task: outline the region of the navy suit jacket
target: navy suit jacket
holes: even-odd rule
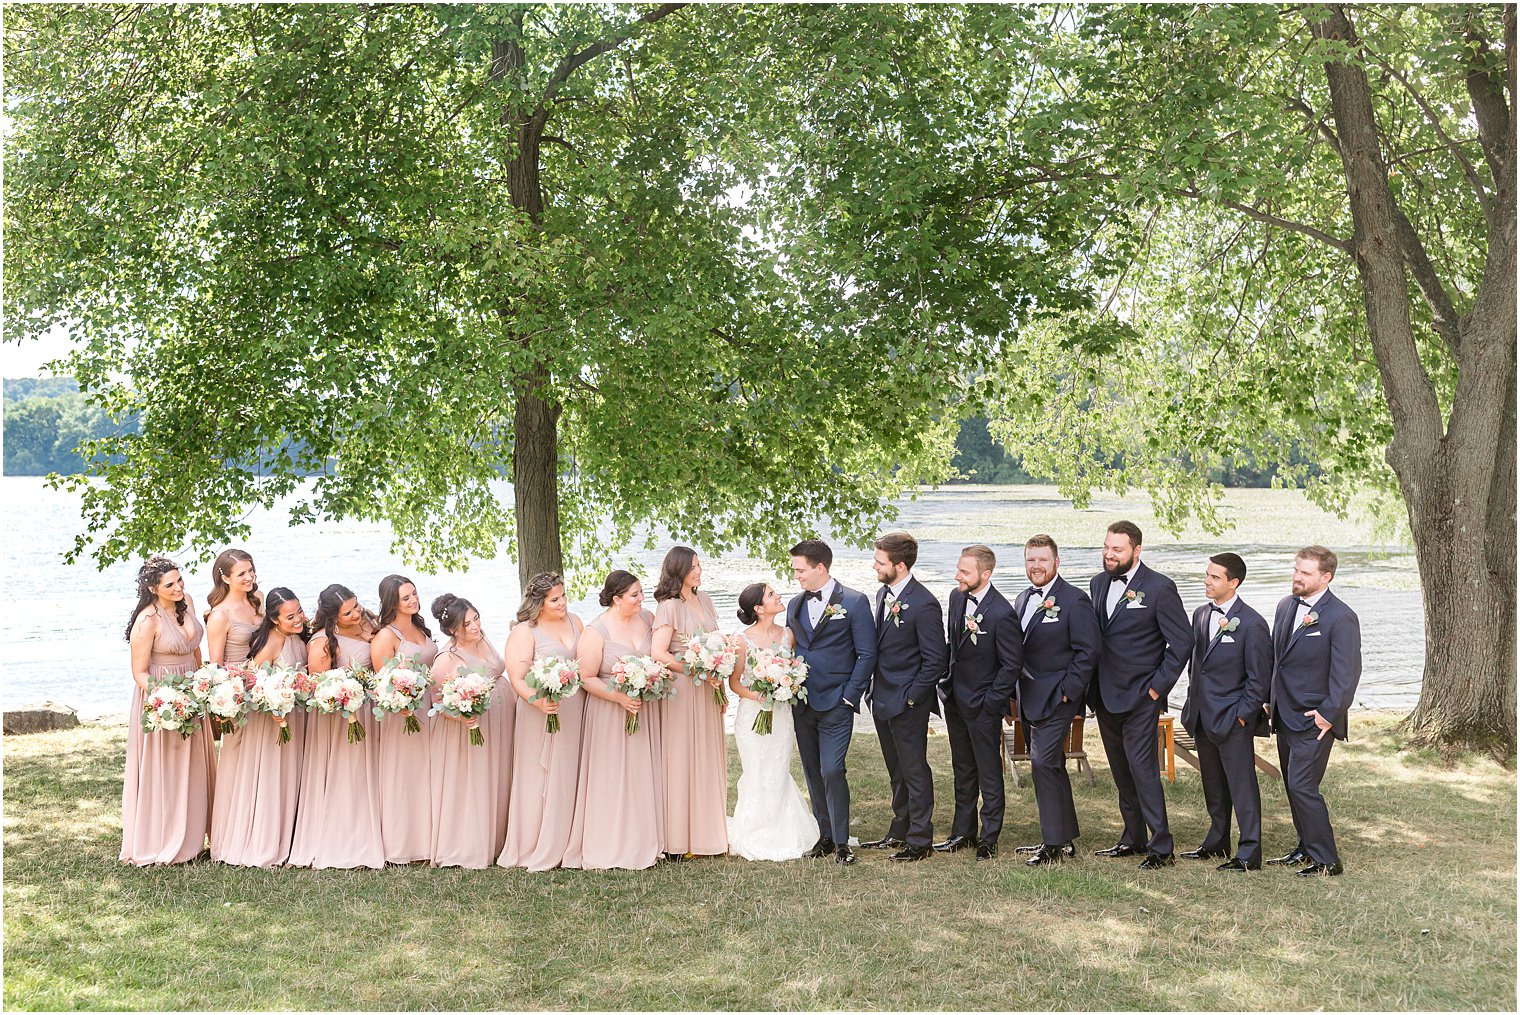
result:
[[[1237,597],[1226,617],[1212,612],[1210,603],[1197,608],[1193,617],[1193,648],[1189,664],[1190,686],[1181,717],[1184,728],[1196,738],[1205,735],[1215,743],[1223,743],[1241,719],[1253,735],[1266,736],[1269,727],[1263,709],[1271,681],[1274,654],[1267,622],[1252,608]],[[1224,624],[1239,619],[1236,630],[1216,635],[1222,618]]]
[[[970,717],[982,713],[999,717],[1006,716],[1023,666],[1023,633],[1008,601],[994,584],[978,605],[974,615],[980,617],[980,632],[973,637],[965,627],[967,596],[957,588],[950,593],[948,604],[948,668],[942,690],[947,698],[952,698],[961,714]]]
[[[807,630],[803,610],[804,594],[799,594],[790,601],[787,612],[787,625],[794,635],[796,655],[807,663],[808,708],[821,712],[831,711],[843,699],[848,700],[856,711],[869,684],[876,660],[876,634],[869,600],[864,594],[844,586],[836,580],[828,605],[838,607],[844,613],[821,619],[816,629]]]
[[[1128,712],[1150,702],[1148,690],[1154,689],[1163,702],[1178,680],[1192,647],[1192,636],[1185,610],[1174,581],[1138,561],[1125,591],[1140,594],[1135,602],[1126,604],[1122,599],[1111,618],[1105,614],[1112,579],[1105,570],[1090,580],[1091,599],[1103,640],[1096,667],[1095,694],[1105,710],[1115,713]]]
[[[904,607],[896,619],[881,616],[887,588],[879,587],[875,598],[873,618],[882,617],[877,630],[877,648],[870,703],[873,716],[890,719],[906,711],[911,699],[917,708],[926,704],[932,711],[939,712],[935,690],[946,674],[947,658],[943,617],[939,601],[911,575],[897,600]]]
[[[1274,729],[1309,730],[1315,727],[1314,719],[1302,713],[1315,709],[1331,724],[1334,738],[1347,739],[1349,708],[1359,682],[1362,666],[1359,617],[1328,589],[1312,610],[1317,619],[1313,625],[1293,627],[1296,610],[1293,596],[1286,597],[1278,603],[1273,626],[1275,662],[1271,691],[1271,710]]]
[[[1099,651],[1098,623],[1088,595],[1058,576],[1048,590],[1059,608],[1054,619],[1037,612],[1023,633],[1023,670],[1016,686],[1021,713],[1027,721],[1042,721],[1064,712],[1070,715],[1080,713]],[[1013,607],[1016,625],[1026,606],[1027,590],[1015,599]],[[1062,702],[1063,694],[1069,702]]]

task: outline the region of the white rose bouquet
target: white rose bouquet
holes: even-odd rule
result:
[[[205,714],[202,705],[188,691],[188,679],[184,676],[166,676],[158,679],[158,683],[150,687],[145,695],[141,720],[144,732],[171,730],[188,739],[199,727],[200,718]]]
[[[245,671],[240,668],[207,664],[189,674],[188,693],[200,703],[205,713],[210,716],[224,734],[230,732],[246,723],[246,701],[247,687]]]
[[[494,682],[477,669],[461,671],[439,685],[434,704],[429,710],[429,715],[442,714],[471,722],[469,729],[469,743],[473,746],[482,746],[484,742],[483,732],[473,723],[490,708]]]
[[[366,690],[364,682],[357,674],[365,672],[361,670],[352,671],[342,668],[336,668],[315,675],[316,685],[311,697],[310,707],[322,714],[343,714],[348,721],[347,738],[349,743],[362,742],[365,738],[365,731],[358,718],[359,712],[366,700]]]
[[[724,685],[737,666],[739,656],[734,647],[733,638],[718,631],[696,633],[688,640],[682,659],[693,679],[699,685],[708,679],[715,679],[714,698],[719,707],[726,710],[729,701]]]
[[[403,729],[406,734],[416,734],[422,729],[413,711],[420,707],[431,684],[431,674],[407,665],[397,660],[393,660],[376,673],[371,688],[372,709],[377,721],[382,720],[385,714],[405,713]]]
[[[248,693],[249,710],[270,715],[279,727],[278,743],[282,745],[289,742],[291,737],[287,722],[288,716],[301,702],[298,692],[299,678],[306,676],[291,667],[280,665],[263,667],[254,673],[252,685]]]
[[[565,659],[555,656],[547,656],[535,659],[523,681],[536,692],[530,700],[551,700],[556,702],[574,695],[581,689],[581,682],[578,663],[572,659]],[[558,714],[547,715],[546,730],[551,734],[559,732],[561,725]]]
[[[757,651],[750,654],[745,670],[739,679],[742,685],[757,692],[761,697],[761,709],[752,726],[753,731],[759,734],[771,734],[773,727],[773,714],[775,703],[794,701],[805,703],[809,694],[806,687],[807,665],[803,660],[783,649]]]
[[[613,667],[610,678],[613,689],[630,697],[646,702],[663,699],[670,696],[674,688],[674,679],[668,667],[647,656],[630,655],[622,658]],[[631,735],[639,731],[639,713],[628,713],[625,719],[625,733]]]

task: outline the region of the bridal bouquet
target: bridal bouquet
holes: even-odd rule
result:
[[[375,718],[379,722],[385,714],[405,713],[403,729],[406,734],[416,734],[422,729],[413,711],[419,708],[431,683],[431,675],[427,672],[413,668],[399,661],[392,661],[375,674],[371,687],[371,696]]]
[[[578,662],[554,656],[547,656],[535,659],[523,681],[536,692],[530,700],[546,700],[558,701],[572,696],[580,690],[581,683]],[[561,725],[558,714],[547,715],[546,731],[551,734],[559,732]]]
[[[199,721],[204,712],[202,705],[188,691],[188,680],[185,676],[172,675],[154,679],[160,682],[150,687],[144,697],[142,723],[143,732],[156,732],[162,730],[173,730],[188,740],[199,727]]]
[[[726,710],[729,701],[724,685],[736,667],[739,657],[734,648],[732,638],[717,631],[696,633],[688,641],[682,659],[696,683],[700,685],[706,679],[716,679],[717,683],[713,688],[714,698],[719,707]]]
[[[222,733],[227,733],[245,724],[247,716],[247,683],[244,669],[207,664],[189,674],[187,692],[200,703],[205,713],[211,716]]]
[[[753,731],[759,734],[771,734],[773,726],[773,710],[776,702],[806,702],[808,693],[806,688],[807,666],[803,660],[784,650],[761,650],[751,654],[740,683],[761,695],[761,709],[752,726]]]
[[[663,699],[670,696],[674,686],[673,677],[668,667],[647,656],[628,655],[619,660],[612,669],[610,678],[613,689],[630,697],[646,702]],[[639,713],[627,713],[625,720],[625,733],[631,735],[639,731]]]
[[[494,682],[477,669],[461,671],[439,685],[434,705],[429,709],[429,716],[441,713],[458,719],[476,720],[490,708]],[[483,732],[476,725],[469,728],[469,743],[473,746],[482,746],[484,742]]]
[[[288,715],[302,702],[298,690],[299,678],[305,678],[309,684],[309,677],[288,666],[276,664],[253,671],[252,684],[248,692],[248,703],[251,710],[270,715],[279,727],[278,743],[282,745],[289,742],[291,737],[287,722]]]
[[[310,706],[322,714],[343,714],[348,722],[347,737],[349,743],[362,742],[365,738],[365,731],[359,719],[359,712],[366,699],[366,687],[360,675],[366,671],[335,668],[315,675],[316,685],[311,697]]]

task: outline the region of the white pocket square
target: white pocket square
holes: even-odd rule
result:
[[[1046,617],[1042,619],[1042,623],[1048,624],[1055,623],[1059,623],[1059,617]]]
[[[1322,635],[1323,632],[1315,631],[1305,633],[1305,637],[1318,637]]]
[[[1234,643],[1235,639],[1229,635],[1223,635],[1220,640],[1225,643]]]
[[[1126,609],[1145,609],[1146,607],[1143,603],[1131,602],[1126,605]]]

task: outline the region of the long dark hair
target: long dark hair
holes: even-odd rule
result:
[[[271,633],[277,625],[280,610],[287,602],[298,601],[298,597],[290,589],[283,587],[275,587],[269,591],[265,599],[265,613],[260,624],[250,638],[248,655],[250,660],[258,654],[267,644]],[[311,636],[309,628],[304,627],[297,635],[304,641],[309,641]]]
[[[158,601],[157,589],[162,580],[168,573],[180,570],[179,565],[165,556],[153,556],[144,561],[139,570],[137,577],[137,585],[138,601],[133,610],[125,629],[125,639],[129,642],[136,619],[144,610]],[[182,626],[188,608],[188,601],[182,598],[176,605],[176,622]]]
[[[327,638],[330,657],[336,663],[338,652],[336,631],[338,616],[344,602],[358,597],[344,585],[335,583],[322,590],[318,597],[318,609],[311,626],[314,633],[323,633]]]
[[[563,586],[564,578],[557,572],[540,572],[530,578],[524,589],[522,601],[515,618],[518,623],[525,622],[536,625],[544,603],[553,588]]]
[[[451,638],[456,639],[469,614],[475,607],[467,600],[449,593],[437,596],[431,605],[431,611],[439,623],[443,633]]]
[[[238,562],[254,563],[250,554],[239,548],[227,548],[215,559],[212,572],[213,588],[207,597],[207,608],[204,614],[208,619],[212,609],[229,597],[231,590],[226,578]],[[256,614],[262,616],[265,608],[259,595],[257,582],[246,595]]]
[[[681,597],[686,578],[694,567],[697,555],[692,548],[680,545],[671,547],[664,559],[659,579],[654,592],[654,599],[659,602],[669,599],[677,599]]]
[[[378,623],[382,628],[393,623],[398,615],[400,589],[407,584],[412,584],[416,589],[416,583],[406,577],[397,574],[393,574],[382,579],[379,585],[379,597],[380,607]],[[420,608],[413,616],[416,624],[427,637],[432,638],[432,633],[424,621]]]

